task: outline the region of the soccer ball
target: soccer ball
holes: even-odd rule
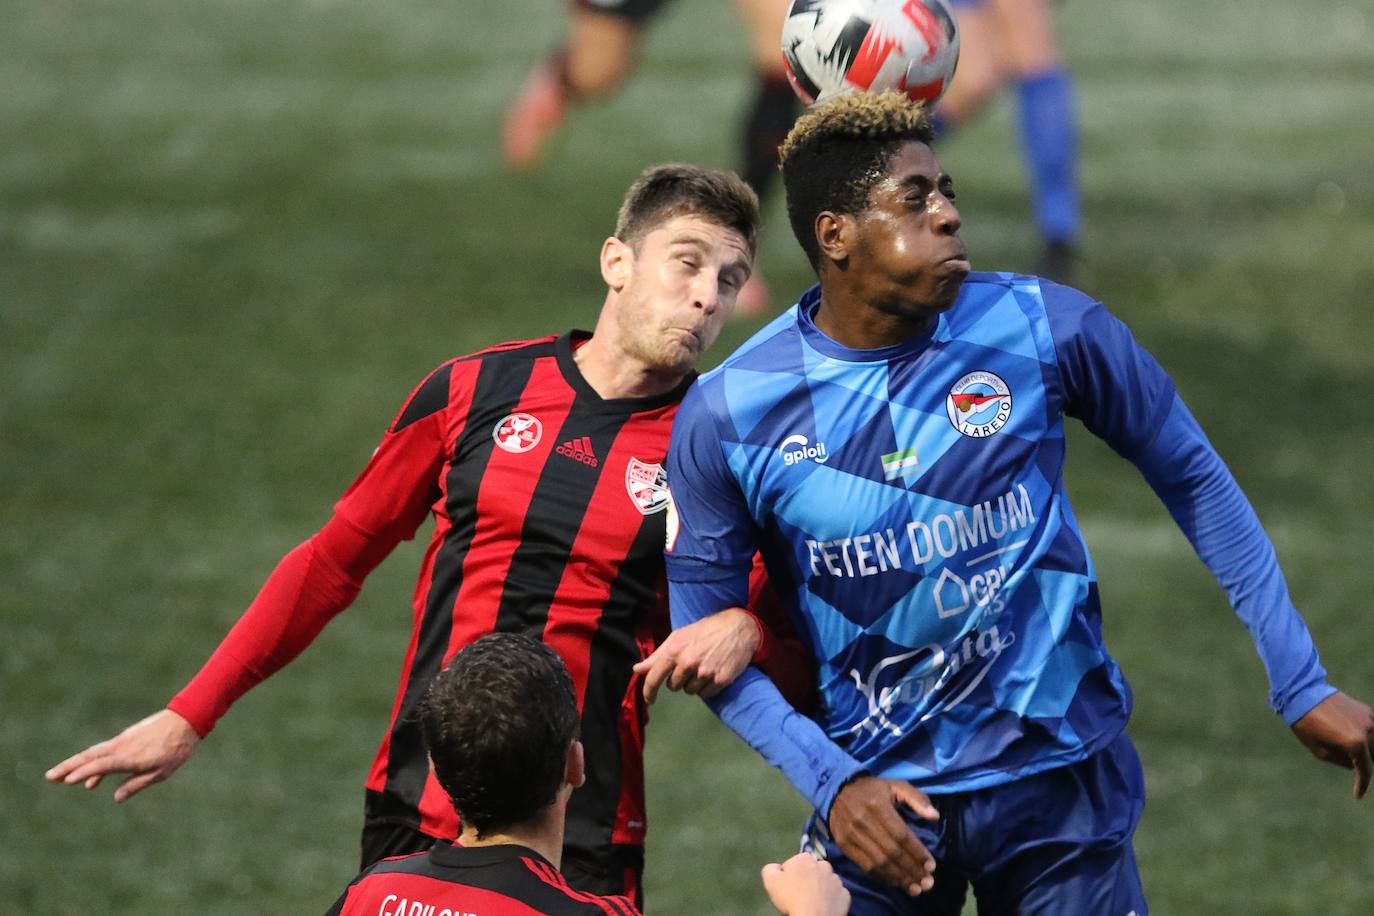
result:
[[[946,90],[955,73],[959,49],[959,35],[955,17],[945,0],[792,0],[782,31],[782,50],[788,78],[799,97],[808,105],[850,92],[904,91],[914,101],[934,102]]]

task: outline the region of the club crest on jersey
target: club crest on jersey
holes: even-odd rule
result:
[[[951,424],[963,435],[975,438],[983,438],[993,435],[1008,422],[1012,408],[1012,398],[1009,387],[1002,378],[991,372],[979,370],[964,375],[952,387],[946,401],[947,413]]]
[[[631,456],[627,466],[625,478],[626,488],[633,503],[641,513],[647,515],[662,511],[669,506],[669,495],[666,472],[662,464],[642,462]]]
[[[510,453],[524,453],[535,447],[542,437],[542,424],[536,417],[525,413],[513,413],[503,418],[493,429],[493,438],[497,446]]]

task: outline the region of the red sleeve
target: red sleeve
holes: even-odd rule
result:
[[[760,555],[756,554],[750,576],[749,609],[759,626],[760,644],[751,662],[770,678],[793,708],[808,716],[814,712],[817,702],[817,668],[814,660],[788,619],[766,574]]]
[[[329,621],[353,602],[367,575],[402,541],[413,536],[438,494],[437,478],[444,459],[444,422],[451,363],[443,365],[414,391],[385,435],[369,463],[336,505],[336,513],[318,533],[288,553],[268,578],[259,593],[203,667],[168,705],[204,737],[237,699],[303,652]]]
[[[168,708],[185,718],[200,735],[205,736],[229,707],[247,691],[295,658],[334,616],[353,602],[366,576],[394,547],[397,542],[365,537],[336,515],[315,535],[288,553],[271,573],[259,593],[195,677],[168,703]]]

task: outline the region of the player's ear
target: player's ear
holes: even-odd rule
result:
[[[605,240],[600,255],[600,263],[603,279],[612,290],[619,292],[628,283],[633,272],[634,262],[634,252],[632,246],[613,236]]]
[[[578,740],[574,740],[568,750],[565,769],[565,784],[575,789],[580,787],[585,783],[586,775],[585,753],[582,743]]]
[[[853,240],[855,225],[852,216],[822,210],[815,219],[814,228],[815,235],[822,257],[833,262],[844,262],[849,256]]]

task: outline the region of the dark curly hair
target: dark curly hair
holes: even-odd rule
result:
[[[524,635],[501,633],[487,635],[461,650],[433,680],[419,708],[420,727],[439,782],[450,797],[464,824],[475,829],[480,837],[528,821],[553,803],[563,782],[568,751],[578,732],[578,712],[571,679],[562,659],[547,645]]]
[[[815,106],[799,118],[779,150],[788,214],[792,229],[814,269],[819,267],[820,253],[815,234],[815,219],[821,212],[856,213],[866,208],[872,188],[887,175],[893,153],[912,139],[929,145],[933,136],[928,109],[898,92],[854,93],[838,97]]]

